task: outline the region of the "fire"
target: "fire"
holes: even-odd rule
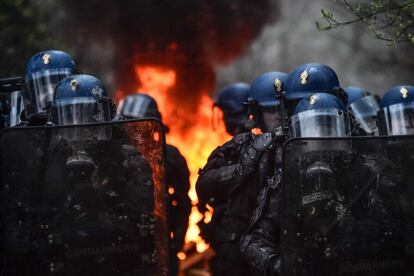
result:
[[[167,119],[167,115],[171,114],[174,107],[167,102],[168,96],[168,89],[174,86],[176,82],[176,75],[175,71],[169,69],[157,67],[145,66],[135,66],[135,72],[141,84],[141,85],[137,90],[147,93],[151,96],[156,99],[159,108],[165,119]]]
[[[198,212],[196,205],[198,201],[195,189],[195,185],[198,175],[198,170],[204,166],[210,153],[218,146],[230,139],[230,136],[225,132],[224,125],[220,125],[214,132],[211,127],[212,115],[211,109],[213,104],[212,100],[207,94],[208,91],[204,91],[197,109],[196,114],[188,114],[185,110],[181,110],[180,102],[170,97],[168,91],[176,85],[176,72],[172,69],[156,66],[144,65],[146,66],[137,65],[135,68],[136,75],[141,85],[138,87],[138,91],[147,93],[156,99],[165,124],[171,129],[167,135],[167,142],[177,147],[186,159],[190,172],[190,181],[191,187],[189,193],[193,206],[189,221],[189,226],[186,236],[186,242],[195,242],[199,253],[209,248],[199,236],[200,231],[196,223],[203,219],[203,215]],[[184,134],[179,126],[189,122],[189,116],[197,119],[190,121],[192,125],[186,126],[188,131]],[[211,219],[212,212],[205,214],[204,220],[207,222]],[[179,99],[184,102],[187,99]],[[186,258],[182,254],[180,258]]]

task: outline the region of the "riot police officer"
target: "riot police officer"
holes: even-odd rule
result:
[[[235,146],[236,144],[231,143],[220,146],[214,150],[208,159],[206,166],[199,172],[200,176],[197,181],[196,188],[199,202],[198,206],[202,212],[206,211],[205,205],[209,204],[215,208],[215,219],[218,219],[221,208],[220,206],[226,203],[227,193],[227,185],[224,183],[231,178],[232,168],[224,177],[224,181],[220,188],[216,186],[220,184],[219,174],[217,169],[225,170],[221,167],[229,165],[234,158],[232,155],[235,150],[230,148]],[[244,137],[248,131],[248,117],[245,109],[244,104],[248,99],[249,89],[249,85],[240,82],[226,86],[220,91],[217,99],[212,108],[219,108],[223,113],[224,122],[227,133],[236,137],[240,135],[240,137]],[[202,234],[206,240],[211,242],[212,229],[214,222],[202,231]],[[226,158],[229,160],[224,160]]]
[[[414,227],[413,223],[414,219],[413,213],[414,191],[413,185],[412,166],[406,164],[412,164],[414,148],[411,135],[414,135],[414,86],[410,85],[400,85],[392,88],[384,94],[380,104],[381,110],[379,113],[381,135],[392,136],[400,136],[389,140],[383,151],[383,159],[387,159],[387,166],[382,167],[379,189],[380,197],[384,205],[388,211],[388,217],[384,221],[392,221],[394,225],[405,225],[394,230],[393,236],[403,243],[403,247],[407,248],[414,242]],[[412,261],[408,262],[412,271],[414,269],[412,265],[413,252],[399,248],[396,252],[405,252],[405,258]]]
[[[260,274],[274,275],[279,273],[280,259],[280,209],[280,205],[281,157],[281,149],[284,142],[289,137],[285,134],[268,138],[268,143],[261,143],[261,148],[267,153],[262,155],[271,157],[266,159],[261,158],[255,159],[253,153],[241,158],[238,179],[244,186],[257,180],[263,188],[258,196],[256,209],[253,213],[247,233],[241,241],[241,250],[244,257],[254,272]],[[327,65],[310,63],[299,66],[289,75],[285,85],[285,92],[283,96],[284,105],[286,109],[287,116],[294,118],[296,107],[303,98],[308,97],[304,101],[314,101],[310,98],[315,93],[327,93],[337,96],[338,98],[328,100],[328,104],[335,103],[339,100],[346,103],[346,95],[340,87],[336,73]],[[334,134],[334,126],[325,125],[327,131],[322,124],[316,129],[315,124],[323,117],[309,116],[311,122],[315,122],[313,130],[302,123],[302,119],[290,125],[291,134],[299,134],[303,132],[307,135]],[[345,127],[346,123],[342,122],[341,126]],[[340,134],[346,133],[346,129],[343,130]],[[338,119],[332,122],[340,123]],[[267,147],[270,143],[274,147]]]
[[[381,109],[380,115],[381,135],[407,135],[414,134],[414,119],[412,109],[413,111],[414,93],[414,87],[409,85],[402,85],[391,88],[386,94],[385,93],[380,103]]]
[[[379,110],[379,106],[376,100],[372,94],[366,90],[358,87],[346,87],[345,91],[348,97],[348,107],[359,125],[359,127],[361,130],[359,134],[365,136],[365,135],[374,136],[379,134],[377,114]]]
[[[138,227],[142,222],[142,216],[152,216],[154,203],[151,167],[137,150],[133,151],[127,145],[128,140],[112,125],[101,125],[106,121],[111,121],[115,111],[101,82],[91,75],[74,75],[64,79],[57,84],[54,98],[47,111],[49,118],[58,127],[20,128],[11,129],[4,135],[24,142],[11,150],[22,161],[16,162],[11,167],[3,169],[3,181],[13,184],[13,189],[6,191],[8,213],[2,219],[7,239],[4,243],[5,261],[4,273],[15,275],[27,275],[36,272],[42,274],[54,273],[71,274],[113,274],[122,271],[131,274],[138,274],[147,270],[138,264],[136,250],[131,250],[124,244],[138,241]],[[145,240],[150,240],[147,236],[139,245],[140,250],[147,247]],[[24,173],[14,173],[24,168]]]
[[[46,113],[50,124],[60,126],[88,124],[111,121],[114,115],[114,107],[111,99],[107,96],[106,91],[101,81],[90,75],[73,75],[64,79],[57,84],[53,98],[48,107]],[[62,138],[61,150],[67,149],[70,153],[66,161],[66,174],[70,182],[83,182],[87,183],[93,181],[92,178],[96,175],[98,167],[93,152],[95,152],[98,144],[111,139],[111,133],[106,133],[102,127],[102,132],[93,134],[87,130],[78,130],[78,128],[63,128],[58,130]],[[87,136],[89,139],[91,134],[95,141],[87,141]]]
[[[412,154],[414,149],[412,140],[414,116],[413,117],[414,87],[409,85],[401,85],[392,88],[386,92],[380,102],[380,108],[378,112],[379,130],[382,137],[378,138],[373,137],[352,140],[352,147],[355,155],[363,157],[352,161],[357,165],[353,171],[342,177],[350,179],[346,189],[353,197],[345,209],[350,218],[345,217],[340,220],[336,220],[335,226],[339,226],[339,222],[346,220],[346,231],[340,235],[343,239],[338,248],[341,264],[335,264],[342,272],[360,275],[411,275],[413,270],[413,252],[410,248],[414,240],[413,215],[413,194],[412,169],[410,165],[413,159]],[[360,174],[361,170],[365,169],[365,174]],[[354,191],[353,186],[360,187]],[[362,110],[368,110],[365,105]],[[357,96],[362,91],[357,91]]]
[[[237,179],[234,176],[238,167],[238,162],[241,156],[246,153],[253,140],[261,140],[252,134],[238,135],[231,141],[237,141],[236,139],[243,137],[243,140],[239,140],[239,147],[232,152],[237,159],[233,166],[231,173],[231,186],[216,188],[226,195],[226,208],[222,219],[220,220],[216,231],[215,240],[219,249],[217,253],[216,262],[219,269],[216,273],[218,275],[247,275],[250,273],[248,268],[245,263],[241,260],[239,246],[240,233],[244,230],[247,223],[251,206],[255,201],[256,185],[243,186],[238,187]],[[249,116],[253,116],[254,126],[258,127],[263,131],[273,131],[279,126],[277,123],[281,116],[277,98],[277,93],[282,91],[283,87],[283,83],[286,79],[286,74],[279,72],[269,72],[261,75],[252,82],[249,93],[249,101],[250,106],[253,110]]]
[[[296,107],[293,115],[290,119],[290,123],[291,137],[341,137],[349,135],[350,131],[350,124],[344,104],[338,97],[325,93],[317,93],[301,100]]]
[[[217,99],[212,108],[218,107],[223,113],[223,118],[226,130],[232,136],[249,131],[247,120],[246,111],[243,105],[247,100],[248,95],[250,86],[246,83],[238,82],[225,87],[220,91]]]
[[[186,231],[188,226],[188,221],[191,210],[191,202],[188,193],[190,187],[189,178],[189,172],[186,161],[177,148],[173,145],[167,144],[166,151],[166,187],[169,192],[169,197],[167,210],[170,230],[171,231],[170,240],[170,256],[169,275],[178,275],[178,263],[177,254],[182,248],[184,244]],[[141,93],[135,93],[127,96],[121,100],[118,110],[118,117],[126,119],[132,119],[155,118],[161,121],[161,116],[156,102],[151,96]]]
[[[161,121],[161,115],[158,109],[158,106],[154,98],[146,94],[140,93],[135,93],[127,96],[122,99],[119,104],[117,112],[117,117],[120,119],[134,119],[151,118],[155,118]]]
[[[51,165],[63,176],[66,195],[64,200],[65,214],[61,220],[72,225],[63,230],[62,240],[69,239],[69,256],[76,254],[79,245],[73,232],[84,232],[82,239],[84,246],[92,248],[109,244],[116,249],[115,254],[100,252],[89,260],[91,269],[95,266],[100,269],[89,273],[110,274],[128,271],[132,274],[152,274],[157,269],[154,264],[156,241],[149,229],[154,229],[154,208],[161,208],[155,204],[154,185],[151,166],[129,135],[128,124],[101,124],[105,122],[111,122],[114,117],[116,109],[101,82],[95,77],[88,75],[72,75],[57,83],[53,100],[47,110],[50,122],[59,126],[73,126],[54,129],[52,142],[49,147],[53,153]],[[88,258],[78,258],[78,263],[65,267],[65,271],[76,269],[88,262]],[[125,250],[125,243],[139,245],[139,250]],[[64,168],[59,170],[62,156],[67,159],[63,162]],[[106,235],[102,241],[98,237],[102,234]],[[53,173],[54,169],[47,169]],[[164,237],[157,237],[158,241]]]
[[[207,225],[202,219],[198,224],[200,228],[203,239],[207,241],[219,255],[221,250],[219,241],[217,239],[217,229],[218,225],[221,221],[227,206],[228,192],[233,185],[232,176],[240,154],[240,148],[245,140],[250,138],[249,127],[250,129],[247,111],[244,104],[248,99],[250,86],[244,83],[239,82],[227,86],[220,90],[219,94],[214,106],[219,108],[223,113],[223,117],[226,130],[229,134],[234,136],[231,140],[218,147],[211,153],[205,166],[199,172],[199,176],[196,183],[196,189],[199,202],[198,207],[201,213],[207,212],[207,205],[211,206],[214,210],[213,217]],[[223,266],[218,257],[213,257],[210,263],[210,267],[213,275],[222,275]]]
[[[69,54],[58,50],[47,50],[35,54],[29,61],[27,65],[22,89],[22,93],[24,100],[24,115],[22,113],[23,121],[27,121],[26,125],[44,125],[46,122],[46,108],[53,98],[54,89],[58,82],[68,76],[78,73],[75,63]]]
[[[257,125],[263,132],[272,132],[281,126],[282,116],[280,99],[278,97],[284,90],[284,85],[288,77],[287,74],[280,72],[268,72],[259,76],[252,82],[250,94],[250,99],[257,104],[257,114],[254,114]]]
[[[65,78],[57,84],[54,94],[49,102],[47,112],[43,111],[48,115],[50,121],[57,125],[71,125],[111,121],[115,114],[115,107],[108,95],[101,81],[90,75],[74,75]]]

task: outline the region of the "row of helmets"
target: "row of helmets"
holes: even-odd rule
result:
[[[242,83],[233,84],[223,89],[215,105],[223,110],[227,130],[232,134],[250,129],[255,125],[266,131],[271,131],[288,121],[291,135],[295,137],[343,136],[351,134],[378,135],[395,135],[414,134],[414,87],[407,85],[397,86],[386,92],[378,105],[376,98],[367,91],[356,87],[341,88],[335,71],[327,65],[312,63],[299,66],[289,74],[278,72],[268,72],[255,79],[250,86]],[[108,121],[116,117],[116,108],[103,86],[102,82],[93,76],[81,74],[72,58],[65,52],[54,50],[39,52],[31,58],[27,65],[22,92],[24,103],[23,121],[27,121],[42,124],[46,121],[61,125]],[[121,101],[117,118],[135,118],[150,117],[161,118],[156,102],[150,97],[142,94],[137,94]],[[245,113],[249,106],[260,111]],[[252,114],[255,122],[251,123]],[[241,120],[243,127],[239,128]]]
[[[24,77],[20,97],[11,97],[11,110],[10,127],[19,123],[31,125],[43,125],[48,122],[57,125],[67,125],[110,121],[114,119],[152,117],[161,118],[155,99],[143,94],[137,94],[122,100],[118,110],[100,80],[93,76],[81,73],[70,55],[62,51],[56,50],[47,50],[36,54],[29,60]]]
[[[341,88],[337,75],[330,66],[314,63],[309,63],[297,67],[289,74],[278,72],[268,72],[259,76],[249,85],[245,83],[237,83],[227,86],[220,91],[215,105],[223,111],[226,128],[231,135],[251,129],[253,124],[263,131],[273,131],[280,127],[286,127],[292,137],[332,137],[368,135],[405,135],[414,134],[414,86],[406,85],[400,85],[392,88],[380,99],[364,89],[356,87]],[[254,118],[254,123],[250,119]]]

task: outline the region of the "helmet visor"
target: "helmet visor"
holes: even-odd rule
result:
[[[316,110],[310,110],[299,113],[291,117],[290,122],[292,137],[341,137],[346,136],[350,133],[350,128],[349,119],[347,114],[339,110],[335,109],[320,109]]]
[[[73,70],[69,68],[60,68],[58,69],[53,69],[40,71],[26,76],[25,81],[25,86],[23,92],[25,99],[25,107],[27,116],[29,117],[33,114],[43,112],[49,103],[53,100],[54,90],[58,82],[68,76],[73,75]]]
[[[54,105],[53,103],[51,118],[52,122],[58,125],[70,125],[91,123],[107,121],[111,121],[110,112],[110,108],[109,103],[105,101],[98,103],[95,98],[91,97],[76,97],[78,98],[62,99],[55,100]]]
[[[10,98],[10,107],[11,107],[9,115],[9,127],[15,126],[21,122],[20,117],[22,110],[23,112],[24,107],[23,102],[23,98],[21,94],[21,91],[15,91],[11,93]]]
[[[392,105],[383,109],[384,112],[381,116],[381,121],[384,125],[384,130],[386,135],[410,135],[414,134],[414,102],[409,103],[401,103]]]
[[[282,121],[280,105],[279,102],[272,102],[272,104],[263,103],[259,104],[262,115],[264,127],[265,127],[264,131],[270,131],[274,130],[282,125]]]
[[[378,134],[377,118],[377,114],[380,109],[378,104],[374,97],[375,96],[366,96],[349,105],[352,113],[357,121],[365,132],[369,134]]]
[[[159,118],[160,116],[158,110],[151,106],[151,101],[145,97],[127,97],[120,102],[117,113],[120,116],[128,118],[143,118],[152,117]]]
[[[224,117],[223,117],[226,130],[229,134],[234,135],[245,132],[247,131],[248,121],[247,115],[244,113],[224,113]]]

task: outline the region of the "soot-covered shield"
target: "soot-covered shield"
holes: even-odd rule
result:
[[[414,275],[414,171],[412,165],[414,161],[414,136],[409,136],[391,137],[328,138],[292,139],[284,146],[282,224],[282,275]]]
[[[1,185],[1,219],[3,270],[6,275],[50,275],[56,273],[60,275],[166,275],[168,255],[168,232],[166,223],[164,173],[164,154],[165,138],[162,124],[155,120],[136,120],[100,124],[59,127],[33,127],[11,128],[3,131],[0,137]]]

